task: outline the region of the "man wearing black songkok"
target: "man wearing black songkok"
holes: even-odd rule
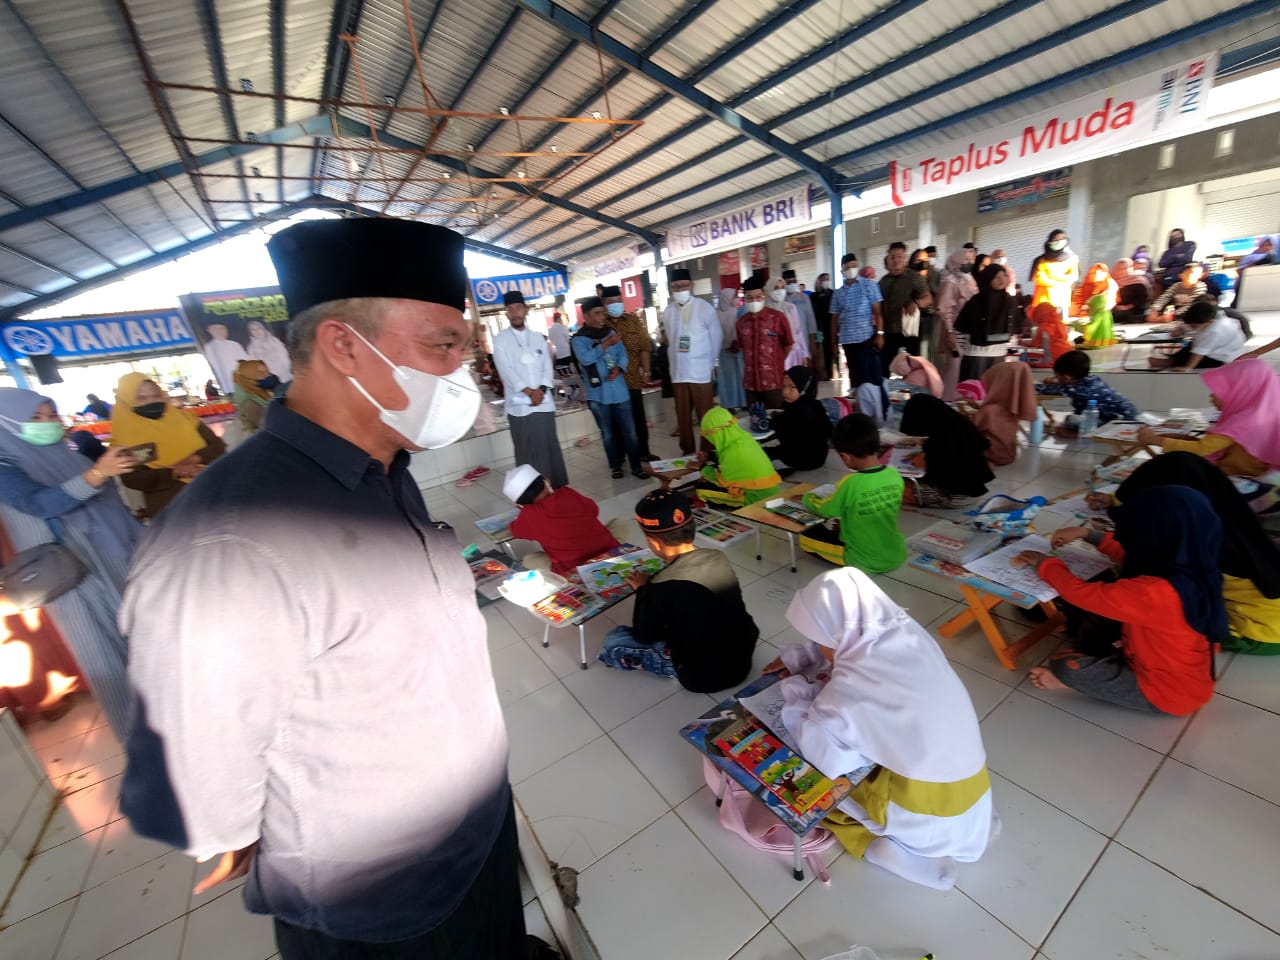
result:
[[[130,643],[130,680],[137,696],[120,805],[136,831],[206,859],[222,854],[196,891],[245,875],[244,900],[250,911],[272,915],[282,960],[449,957],[507,960],[527,953],[518,882],[518,852],[507,766],[507,742],[471,576],[448,525],[432,523],[409,467],[410,451],[445,446],[467,432],[479,407],[479,393],[460,365],[471,338],[462,314],[466,286],[462,237],[439,226],[391,219],[305,221],[276,234],[268,244],[290,312],[294,379],[287,397],[268,406],[262,431],[207,469],[159,519],[136,556],[119,618]]]

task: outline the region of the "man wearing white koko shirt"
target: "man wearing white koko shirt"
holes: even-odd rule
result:
[[[670,271],[670,289],[673,297],[662,315],[662,324],[674,394],[681,452],[686,455],[693,454],[699,445],[693,428],[694,416],[698,424],[714,403],[712,380],[713,370],[721,350],[723,335],[717,314],[708,301],[692,296],[692,280],[689,270],[676,268]]]
[[[503,381],[506,413],[511,431],[516,465],[531,464],[556,489],[568,484],[567,472],[556,432],[554,395],[551,387],[554,377],[550,347],[545,337],[526,326],[527,306],[521,293],[513,290],[503,296],[510,327],[498,334],[494,341],[494,360]]]

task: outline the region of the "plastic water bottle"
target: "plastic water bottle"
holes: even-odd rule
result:
[[[1082,439],[1090,437],[1096,432],[1099,422],[1099,412],[1096,400],[1089,400],[1088,405],[1081,417],[1078,436]]]
[[[1037,406],[1035,420],[1031,423],[1029,431],[1029,443],[1033,445],[1038,445],[1042,443],[1044,436],[1044,412],[1041,408]]]

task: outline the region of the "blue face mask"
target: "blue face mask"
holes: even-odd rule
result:
[[[606,309],[609,316],[615,318],[620,317],[625,311],[625,305],[619,301],[615,303],[611,303],[606,306]]]
[[[260,388],[266,390],[274,390],[280,383],[279,379],[276,375],[272,374],[256,381],[256,385]]]

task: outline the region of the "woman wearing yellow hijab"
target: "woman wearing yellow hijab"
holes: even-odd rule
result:
[[[125,486],[143,493],[148,515],[153,518],[209,463],[225,452],[225,444],[193,414],[173,407],[162,389],[144,374],[132,373],[120,378],[111,423],[111,446],[129,448],[150,447],[154,450],[135,450],[143,466],[122,477]]]

